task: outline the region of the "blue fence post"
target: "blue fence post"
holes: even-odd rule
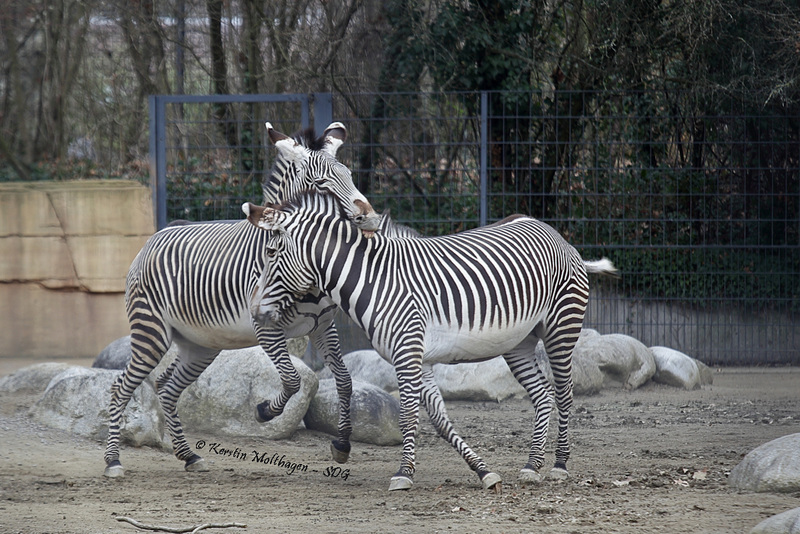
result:
[[[333,121],[332,108],[332,93],[314,93],[310,96],[313,101],[314,118],[313,116],[315,133],[318,135],[322,133]]]
[[[301,125],[303,129],[309,128],[310,124],[310,111],[309,100],[307,97],[301,101]]]
[[[150,139],[149,156],[151,186],[155,226],[158,231],[166,226],[166,153],[165,100],[158,95],[150,95],[148,99],[150,127]]]
[[[480,195],[480,211],[479,216],[480,226],[486,226],[488,219],[488,92],[482,91],[480,95]]]

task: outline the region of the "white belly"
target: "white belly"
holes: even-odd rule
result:
[[[251,325],[249,315],[239,317],[236,323],[223,326],[213,326],[197,327],[177,321],[172,322],[174,330],[187,341],[203,347],[222,350],[242,348],[257,345],[258,341]]]
[[[249,313],[243,313],[238,317],[236,322],[229,325],[198,327],[174,320],[170,321],[174,329],[186,340],[197,345],[208,348],[224,350],[242,348],[257,345],[258,341],[253,330]],[[325,300],[322,304],[316,303],[296,302],[291,311],[287,313],[290,318],[279,323],[287,339],[309,335],[320,328],[326,328],[333,320],[337,308],[331,301]]]
[[[458,329],[445,324],[430,324],[426,330],[425,341],[425,353],[422,360],[425,365],[432,365],[438,363],[450,363],[485,360],[505,353],[516,347],[529,336],[539,320],[527,321],[513,326],[506,326],[502,328],[492,327],[470,330],[466,328]]]

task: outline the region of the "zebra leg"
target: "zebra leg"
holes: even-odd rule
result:
[[[434,380],[432,369],[423,369],[422,376],[422,402],[428,412],[430,420],[440,437],[448,441],[479,477],[485,489],[494,489],[499,492],[502,486],[502,480],[500,476],[490,471],[484,461],[476,454],[472,450],[460,436],[455,432],[454,427],[447,414],[443,398],[439,389]]]
[[[407,490],[412,487],[415,468],[415,448],[416,434],[419,422],[419,412],[422,388],[422,359],[424,348],[422,332],[417,333],[413,331],[402,336],[392,357],[392,361],[395,367],[399,388],[401,409],[399,419],[400,430],[403,435],[403,449],[400,469],[391,479],[389,491],[402,490]],[[413,321],[408,321],[406,331],[413,330]]]
[[[548,475],[552,478],[564,479],[569,477],[566,464],[570,455],[570,445],[568,435],[568,426],[573,400],[572,357],[574,348],[578,340],[581,328],[579,324],[577,328],[560,328],[544,339],[544,345],[549,358],[554,380],[555,401],[558,412],[558,434],[555,458],[555,465]]]
[[[308,336],[319,353],[324,355],[325,362],[331,370],[335,380],[339,403],[338,440],[332,440],[331,451],[333,459],[338,463],[346,463],[351,449],[350,438],[352,431],[352,426],[350,410],[350,405],[352,394],[352,381],[348,370],[343,361],[337,332],[334,323],[330,322],[326,328],[316,330]]]
[[[131,360],[123,372],[114,381],[111,388],[111,397],[109,407],[109,430],[104,458],[106,465],[104,476],[111,478],[124,476],[124,469],[119,459],[120,422],[125,409],[133,393],[161,359],[168,348],[171,342],[168,328],[153,316],[149,316],[150,323],[147,329],[141,329],[134,326],[131,333]]]
[[[539,483],[543,477],[538,473],[544,463],[545,444],[547,437],[549,422],[553,407],[553,401],[552,388],[545,375],[530,355],[532,351],[527,349],[530,345],[526,343],[527,347],[521,351],[516,350],[503,356],[506,361],[512,373],[528,394],[534,406],[535,412],[534,430],[527,463],[520,471],[519,478],[522,482],[531,483]],[[539,339],[533,341],[533,348]]]
[[[179,358],[176,358],[167,368],[156,380],[156,391],[159,391],[163,386],[172,376],[179,362]]]
[[[300,376],[290,359],[283,330],[276,328],[266,328],[253,321],[253,326],[260,345],[274,364],[279,374],[282,385],[282,389],[277,398],[270,401],[265,401],[257,405],[256,412],[257,421],[264,423],[282,414],[285,407],[289,400],[300,388],[301,381]]]
[[[185,342],[177,340],[179,356],[159,379],[161,383],[157,392],[158,398],[165,416],[167,427],[171,437],[175,456],[184,463],[185,470],[196,472],[207,470],[204,459],[195,453],[187,443],[185,437],[177,410],[177,403],[182,392],[195,381],[200,375],[213,361],[220,351],[216,349],[210,349]]]

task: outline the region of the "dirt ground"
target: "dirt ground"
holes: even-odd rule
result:
[[[103,478],[103,444],[36,425],[24,415],[32,399],[0,397],[0,533],[121,533],[146,532],[118,519],[126,516],[146,524],[174,527],[233,522],[244,523],[248,528],[211,529],[207,532],[310,532],[319,533],[380,532],[429,533],[435,532],[662,533],[745,533],[765,518],[800,506],[799,494],[744,494],[728,488],[727,475],[748,451],[772,439],[800,431],[800,368],[723,369],[716,372],[714,385],[690,392],[653,384],[636,391],[609,388],[597,396],[577,397],[571,427],[573,449],[569,480],[525,487],[516,482],[516,473],[525,461],[533,413],[528,403],[518,399],[497,403],[449,402],[448,410],[461,434],[504,480],[502,494],[482,490],[478,479],[425,420],[418,443],[418,464],[414,487],[409,492],[387,492],[390,477],[398,467],[401,447],[379,447],[355,442],[347,471],[337,471],[328,453],[329,436],[300,429],[291,440],[276,441],[196,435],[189,427],[186,434],[209,462],[209,472],[188,474],[168,451],[123,447],[124,479]],[[276,464],[279,458],[296,466],[293,473]],[[277,459],[271,463],[252,461],[255,456]]]

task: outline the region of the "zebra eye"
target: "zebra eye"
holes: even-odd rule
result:
[[[271,247],[267,247],[266,251],[267,257],[272,258],[276,257],[278,252],[277,248]]]

